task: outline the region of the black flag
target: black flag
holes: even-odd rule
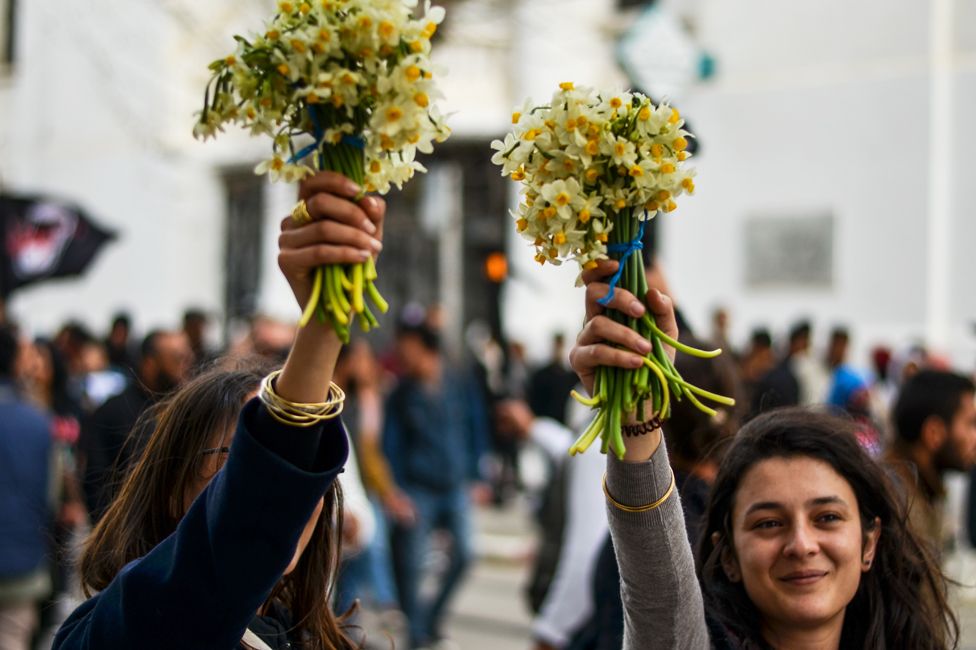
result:
[[[6,298],[14,291],[26,285],[52,278],[80,275],[93,260],[103,244],[115,238],[115,233],[98,226],[78,207],[43,197],[0,195],[0,298]]]

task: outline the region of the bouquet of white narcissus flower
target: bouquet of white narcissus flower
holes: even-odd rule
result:
[[[279,0],[278,11],[263,34],[249,38],[235,36],[237,51],[210,64],[213,73],[193,135],[199,138],[213,137],[229,122],[249,129],[252,135],[265,134],[272,137],[272,157],[256,166],[255,172],[292,183],[320,169],[343,173],[367,192],[387,193],[393,184],[399,188],[417,172],[426,170],[415,158],[417,152],[431,153],[433,141],[443,142],[450,133],[433,101],[441,96],[433,80],[434,69],[429,58],[432,37],[444,16],[444,9],[425,3],[422,17],[414,15],[418,0]],[[371,259],[361,264],[324,266],[316,273],[312,296],[301,319],[303,326],[317,313],[320,319],[328,318],[343,340],[348,340],[349,325],[358,314],[363,331],[379,324],[362,298],[367,294],[384,313],[388,307],[374,286],[376,270]],[[304,205],[300,202],[294,213],[297,219],[308,218]]]
[[[537,262],[559,264],[568,258],[577,261],[584,270],[595,267],[598,259],[619,259],[620,268],[610,280],[610,294],[600,302],[608,303],[617,285],[641,297],[648,289],[640,252],[645,223],[659,212],[671,212],[677,208],[676,198],[694,191],[693,171],[686,168],[688,137],[678,110],[664,104],[656,105],[640,93],[601,93],[566,82],[547,105],[533,107],[528,103],[512,117],[514,128],[503,140],[493,141],[493,162],[501,166],[503,174],[522,184],[521,199],[515,216],[518,232],[534,243]],[[686,398],[705,412],[715,414],[699,397],[730,406],[734,401],[684,382],[665,350],[666,344],[694,356],[712,358],[722,351],[702,351],[683,345],[662,332],[648,315],[638,320],[611,309],[607,315],[637,331],[653,345],[643,367],[635,370],[603,367],[597,373],[592,397],[573,396],[599,411],[594,420],[569,451],[574,454],[585,451],[599,434],[604,454],[611,449],[621,458],[626,450],[620,427],[625,417],[651,409],[651,418],[659,423],[669,417],[671,399]]]

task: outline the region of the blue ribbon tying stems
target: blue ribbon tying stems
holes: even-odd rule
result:
[[[635,238],[629,242],[625,243],[612,244],[607,247],[608,252],[621,254],[617,271],[611,277],[609,281],[609,291],[607,295],[597,301],[601,305],[606,306],[613,298],[616,286],[619,282],[628,259],[634,253],[643,249],[643,238],[646,219],[640,222],[638,233]]]
[[[310,109],[309,113],[313,127],[313,135],[315,141],[300,150],[289,159],[288,163],[293,164],[318,150],[324,141],[325,132],[319,123],[316,111]],[[365,149],[365,141],[361,136],[355,135],[343,134],[341,142],[359,149]]]

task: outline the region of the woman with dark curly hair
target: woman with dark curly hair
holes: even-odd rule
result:
[[[937,650],[955,646],[959,628],[946,602],[946,581],[928,551],[907,525],[905,512],[884,471],[858,446],[851,420],[800,409],[784,409],[759,416],[740,430],[724,457],[709,498],[696,567],[685,533],[681,508],[660,430],[629,438],[624,461],[610,455],[605,485],[611,530],[622,579],[626,649],[665,648],[887,648]],[[616,269],[612,261],[587,274],[587,321],[570,358],[584,385],[591,387],[594,369],[601,365],[636,367],[645,350],[632,331],[607,319],[595,299],[607,294],[607,286],[598,281]],[[663,330],[678,338],[671,299],[652,289],[644,304],[619,288],[609,306],[632,314],[648,309]]]

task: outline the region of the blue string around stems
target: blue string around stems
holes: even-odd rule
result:
[[[620,280],[629,257],[634,253],[643,249],[643,238],[646,219],[640,222],[638,233],[634,239],[626,243],[611,244],[607,248],[608,253],[620,253],[619,265],[617,270],[611,277],[609,281],[609,291],[607,295],[597,301],[601,305],[605,306],[613,299],[616,287]]]
[[[289,164],[293,164],[304,158],[319,149],[324,141],[325,135],[325,131],[319,123],[316,111],[309,109],[309,114],[313,127],[313,136],[315,141],[300,150],[289,159]],[[365,149],[365,139],[358,135],[343,134],[341,141],[344,144],[359,149]]]

